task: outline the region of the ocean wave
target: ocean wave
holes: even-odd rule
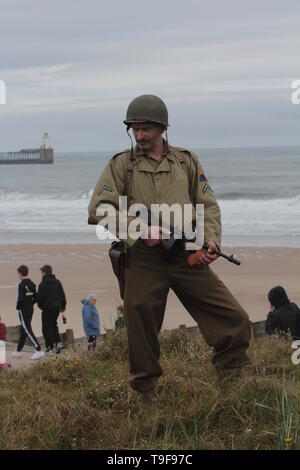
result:
[[[94,189],[82,190],[57,193],[28,193],[16,191],[7,191],[6,189],[0,188],[0,201],[32,201],[49,200],[53,201],[58,200],[68,200],[72,201],[79,200],[90,200]],[[242,202],[243,203],[275,203],[280,200],[285,204],[294,205],[300,203],[300,194],[292,197],[276,198],[265,193],[254,193],[256,195],[244,193],[240,191],[227,191],[216,194],[218,201],[230,201],[236,203]]]
[[[0,188],[0,201],[29,201],[52,200],[50,201],[57,200],[70,200],[85,199],[87,200],[91,198],[93,193],[93,188],[85,191],[77,191],[65,193],[27,193],[15,191],[14,192],[5,190]]]
[[[92,193],[92,189],[82,192],[64,193],[53,195],[37,195],[15,192],[10,194],[0,189],[0,231],[7,233],[60,232],[84,232],[93,231],[95,227],[87,226],[88,210],[88,204]],[[292,198],[263,200],[249,199],[218,199],[222,215],[222,229],[224,235],[276,234],[300,236],[300,194]]]
[[[223,206],[226,210],[228,208],[243,209],[247,209],[251,211],[257,211],[259,208],[263,210],[272,210],[276,209],[281,210],[286,209],[290,207],[292,208],[300,206],[300,194],[293,197],[285,198],[259,199],[251,199],[243,198],[232,200],[218,199],[219,204]]]
[[[272,194],[264,192],[259,193],[259,192],[248,194],[244,192],[240,191],[225,191],[223,192],[216,192],[216,197],[220,200],[241,200],[239,199],[248,200],[272,200],[274,196],[272,196]]]

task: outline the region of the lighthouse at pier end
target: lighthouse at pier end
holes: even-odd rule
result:
[[[54,164],[54,152],[52,148],[49,143],[49,137],[48,133],[43,133],[43,139],[42,144],[40,148],[26,149],[22,149],[16,152],[0,152],[0,164],[48,164]]]

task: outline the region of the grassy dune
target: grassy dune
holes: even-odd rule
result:
[[[128,368],[126,335],[124,331],[113,334],[94,354],[50,358],[27,370],[9,371],[0,371],[0,449],[300,449],[300,366],[293,365],[291,359],[292,350],[289,342],[275,338],[265,338],[251,342],[250,355],[256,369],[245,371],[241,378],[230,381],[220,388],[214,369],[210,362],[211,351],[201,338],[191,336],[184,332],[164,332],[161,336],[162,357],[160,361],[165,372],[159,383],[159,410],[156,415],[146,419],[138,417],[134,392],[127,385]]]

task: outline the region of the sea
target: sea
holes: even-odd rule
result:
[[[263,148],[192,149],[198,156],[208,180],[213,189],[222,212],[222,246],[277,246],[300,247],[300,147]],[[55,153],[54,165],[0,165],[0,244],[84,244],[99,243],[94,226],[87,226],[87,207],[99,176],[114,152],[81,152]]]

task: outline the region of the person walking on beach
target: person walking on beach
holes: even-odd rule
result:
[[[59,314],[65,312],[66,306],[66,296],[62,284],[53,273],[51,265],[45,265],[40,268],[42,276],[42,280],[39,286],[37,296],[37,302],[39,307],[42,311],[42,329],[46,347],[45,355],[52,355],[61,351],[62,347],[61,339],[58,330],[57,321]],[[56,349],[54,350],[54,345]]]
[[[171,146],[163,136],[169,125],[167,107],[161,99],[153,95],[137,96],[129,105],[124,123],[128,132],[132,128],[136,146],[115,155],[106,166],[95,187],[89,206],[89,223],[101,223],[103,216],[97,214],[97,210],[103,203],[117,209],[120,217],[119,195],[127,195],[128,204],[143,204],[150,212],[152,203],[180,206],[183,214],[185,204],[192,208],[194,218],[196,204],[204,204],[204,240],[209,246],[208,250],[203,249],[197,265],[189,267],[184,251],[170,265],[164,258],[163,228],[154,223],[153,227],[140,223],[145,239],[128,237],[124,241],[128,250],[128,264],[125,271],[124,311],[128,337],[131,387],[136,390],[140,412],[147,411],[157,404],[157,382],[163,371],[159,363],[160,351],[158,334],[162,326],[168,293],[171,288],[199,326],[205,340],[214,350],[212,361],[221,378],[231,375],[250,362],[246,352],[250,342],[250,322],[246,312],[215,273],[208,266],[217,259],[216,251],[221,247],[221,219],[220,210],[211,187],[206,178],[197,156],[187,149]],[[133,220],[133,216],[127,218],[127,223]],[[102,224],[107,225],[107,216]]]
[[[300,309],[296,304],[290,301],[284,288],[280,286],[276,286],[271,289],[268,294],[268,298],[271,310],[268,315],[265,326],[266,333],[270,334],[277,334],[282,337],[288,338],[289,334],[292,338],[292,340],[296,340],[300,339]]]
[[[31,357],[32,360],[37,360],[44,356],[44,354],[37,339],[32,330],[31,323],[34,310],[34,305],[37,299],[36,288],[35,284],[28,278],[29,271],[27,266],[21,265],[17,270],[20,281],[17,287],[17,303],[16,308],[18,312],[21,325],[21,330],[17,350],[11,355],[14,357],[21,357],[21,352],[24,346],[26,338],[27,337],[35,348],[35,352]]]
[[[97,337],[100,336],[100,328],[99,315],[96,307],[97,297],[94,293],[90,293],[87,299],[83,299],[81,302],[83,306],[82,307],[83,328],[88,340],[88,351],[97,349],[96,348]]]

